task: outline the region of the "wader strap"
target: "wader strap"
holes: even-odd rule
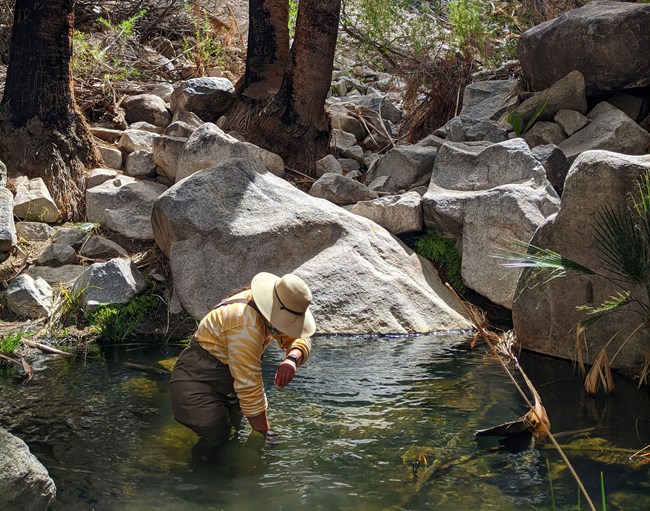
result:
[[[250,300],[242,299],[233,299],[229,300],[225,300],[219,303],[215,308],[217,308],[226,305],[237,303],[242,303],[251,307],[258,313],[261,314],[261,313],[258,308],[254,301]]]

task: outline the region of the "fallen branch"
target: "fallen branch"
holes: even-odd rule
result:
[[[508,377],[515,386],[525,402],[530,409],[529,413],[536,417],[538,426],[543,430],[545,436],[549,438],[557,450],[579,487],[589,506],[592,511],[597,511],[583,484],[560,446],[550,430],[545,412],[541,403],[538,399],[538,395],[517,360],[516,366],[524,378],[528,387],[534,394],[536,403],[534,407],[500,356],[498,355],[497,350],[491,340],[497,335],[487,331],[476,319],[476,316],[470,309],[464,300],[463,301],[449,283],[445,283],[446,286],[464,309],[482,337],[506,373]]]
[[[146,373],[158,376],[164,375],[168,375],[169,371],[165,369],[146,365],[141,364],[131,361],[127,361],[126,366],[129,368],[140,371],[146,372]]]
[[[72,357],[76,356],[72,353],[71,353],[60,350],[53,347],[29,340],[23,339],[22,342],[27,346],[33,348],[38,349],[44,352]]]

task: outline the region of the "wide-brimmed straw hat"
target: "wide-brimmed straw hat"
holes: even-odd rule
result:
[[[316,327],[313,315],[309,309],[312,299],[312,295],[306,283],[298,276],[291,274],[287,274],[280,278],[272,273],[262,272],[254,276],[251,282],[251,287],[253,298],[260,312],[277,330],[292,337],[308,337],[314,334]]]

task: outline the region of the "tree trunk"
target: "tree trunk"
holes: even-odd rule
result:
[[[73,0],[16,0],[14,21],[5,89],[2,101],[0,155],[7,165],[10,174],[42,177],[62,213],[62,220],[80,220],[84,216],[85,168],[99,165],[101,160],[88,127],[75,103],[72,76],[72,52]]]
[[[291,48],[281,87],[259,116],[254,117],[257,121],[248,125],[243,133],[249,141],[281,155],[289,166],[298,167],[305,171],[310,171],[314,160],[326,152],[329,135],[329,130],[324,107],[331,82],[334,55],[337,38],[341,0],[300,0],[294,43]]]
[[[243,80],[237,85],[241,95],[256,100],[269,98],[279,90],[288,61],[289,55],[289,33],[288,29],[289,7],[288,0],[249,0],[249,23],[246,68]]]

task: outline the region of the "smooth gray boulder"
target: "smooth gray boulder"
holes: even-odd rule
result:
[[[89,238],[80,249],[79,253],[84,257],[90,259],[110,259],[120,257],[129,257],[128,252],[118,244],[99,235],[94,235]]]
[[[498,142],[507,140],[508,127],[501,120],[507,111],[517,104],[517,90],[518,84],[517,80],[509,79],[507,80],[491,80],[473,83],[466,86],[463,95],[463,106],[459,115],[450,120],[440,131],[445,133],[447,140],[457,142],[487,140]]]
[[[54,502],[56,495],[56,486],[45,468],[30,451],[24,441],[0,427],[0,509],[10,511],[47,511]]]
[[[167,127],[171,122],[172,117],[167,109],[165,101],[157,95],[153,94],[141,94],[128,97],[122,101],[121,106],[125,111],[125,119],[128,124],[132,124],[136,122],[143,121],[159,127]]]
[[[127,155],[124,170],[124,174],[134,177],[153,177],[156,173],[156,164],[154,160],[154,155],[152,151],[146,151],[142,150],[140,151],[136,151]]]
[[[40,253],[36,261],[40,265],[56,267],[71,264],[76,264],[78,261],[75,250],[69,245],[58,243],[51,243]]]
[[[55,243],[66,244],[77,250],[81,247],[84,242],[88,239],[89,235],[87,231],[71,227],[61,227],[57,229],[52,238],[52,242]]]
[[[587,95],[595,95],[635,87],[640,87],[650,84],[650,29],[650,5],[637,3],[608,1],[592,1],[583,7],[571,10],[554,19],[538,25],[522,34],[518,42],[518,55],[525,81],[535,90],[546,89],[571,71],[578,70],[584,75]]]
[[[86,177],[86,187],[91,188],[97,186],[106,181],[117,177],[121,174],[114,169],[100,168],[95,168],[88,173]]]
[[[566,157],[560,148],[552,144],[550,145],[541,145],[532,149],[532,154],[544,167],[546,174],[548,180],[560,197],[563,192],[564,182],[569,169],[570,165]]]
[[[112,169],[121,170],[123,163],[123,155],[120,149],[114,146],[110,146],[101,142],[96,144],[100,152],[103,161],[106,166]]]
[[[86,190],[86,212],[88,221],[100,223],[99,224],[129,238],[142,240],[153,239],[153,232],[151,226],[151,213],[155,200],[168,188],[164,185],[150,181],[138,181],[126,176],[115,179]]]
[[[517,108],[522,120],[522,130],[528,124],[530,120],[543,121],[552,121],[557,113],[561,110],[566,109],[574,110],[580,113],[586,113],[588,108],[584,77],[579,71],[572,71],[553,84],[548,88],[536,94],[522,102]]]
[[[214,122],[231,107],[236,97],[233,84],[227,78],[209,77],[190,79],[182,82],[173,92],[170,99],[171,110],[175,113],[184,110],[194,113],[205,122]]]
[[[94,263],[83,272],[76,280],[73,286],[73,291],[81,294],[80,300],[82,307],[85,311],[94,311],[99,305],[110,304],[126,304],[135,296],[146,288],[146,283],[143,276],[131,260],[124,258],[116,258],[104,263]]]
[[[628,193],[636,190],[636,180],[650,171],[650,156],[632,156],[603,151],[589,151],[580,155],[573,164],[566,178],[561,206],[557,215],[550,216],[537,230],[531,241],[533,245],[553,250],[583,265],[601,272],[605,269],[601,253],[597,249],[593,226],[603,206],[623,207],[629,199]],[[523,347],[530,350],[571,360],[576,360],[576,325],[589,318],[586,312],[575,308],[582,305],[597,305],[626,289],[633,290],[631,285],[623,283],[622,287],[600,277],[588,276],[557,278],[545,284],[531,278],[531,271],[525,271],[519,280],[512,309],[515,332]],[[585,363],[592,363],[599,352],[618,331],[623,330],[610,345],[607,352],[615,368],[642,365],[646,357],[650,331],[645,329],[629,340],[613,361],[613,356],[625,338],[639,321],[639,315],[621,310],[586,330],[587,347],[582,354]]]
[[[534,157],[523,139],[518,138],[486,147],[452,143],[444,144],[439,150],[428,190],[422,200],[424,224],[428,227],[455,238],[461,250],[463,284],[494,302],[507,308],[511,307],[520,271],[514,269],[506,272],[493,256],[502,248],[510,246],[512,239],[528,241],[541,223],[559,208],[559,197],[546,178],[545,169]]]
[[[29,275],[22,273],[10,281],[6,292],[7,304],[10,309],[16,314],[22,317],[31,318],[40,318],[48,315],[53,304],[53,291],[50,285],[43,279],[39,277],[34,278]]]
[[[284,162],[280,156],[249,143],[240,141],[226,133],[213,123],[205,123],[194,131],[185,144],[177,160],[177,170],[175,176],[176,182],[198,171],[212,166],[230,158],[241,158],[249,160],[255,165],[265,169],[280,177],[284,177]]]
[[[457,304],[440,282],[432,265],[418,256],[377,224],[323,200],[313,198],[286,182],[244,160],[229,160],[179,182],[162,195],[155,204],[152,219],[157,244],[170,260],[175,293],[184,309],[199,319],[234,288],[247,283],[259,271],[268,271],[280,275],[293,271],[308,282],[315,298],[312,305],[319,333],[389,333],[426,332],[466,328],[470,325],[457,311]]]

